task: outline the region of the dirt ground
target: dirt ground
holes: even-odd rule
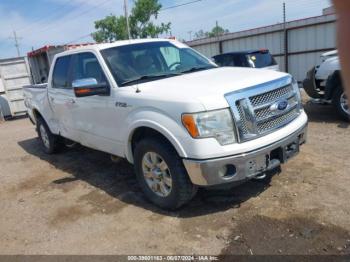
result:
[[[201,191],[191,203],[177,212],[165,212],[151,205],[145,200],[136,183],[131,166],[127,162],[111,163],[109,155],[85,148],[65,149],[62,153],[51,156],[45,155],[42,151],[33,126],[28,119],[17,119],[0,124],[0,254],[156,254],[350,254],[350,175],[350,140],[349,125],[338,119],[332,107],[307,104],[306,109],[310,119],[307,145],[303,146],[299,155],[288,163],[267,182],[249,182],[239,187],[224,191]]]

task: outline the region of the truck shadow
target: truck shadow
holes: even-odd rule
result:
[[[345,122],[338,114],[335,109],[332,105],[329,105],[315,104],[310,101],[309,101],[303,104],[306,113],[307,113],[309,120],[309,122],[314,122],[318,123],[322,122],[338,124],[339,129],[340,128],[347,128],[349,127],[349,123]]]
[[[43,152],[40,144],[38,138],[34,138],[18,142],[19,145],[29,154],[48,162],[55,168],[71,175],[58,179],[53,179],[50,183],[39,186],[47,189],[54,185],[55,188],[64,187],[77,181],[83,181],[96,188],[105,192],[110,196],[126,204],[134,205],[163,215],[181,217],[194,217],[226,210],[232,208],[238,208],[244,202],[253,197],[257,196],[269,187],[271,176],[279,172],[279,169],[274,171],[269,174],[268,178],[263,181],[251,181],[232,189],[218,190],[208,190],[200,189],[195,198],[189,204],[177,211],[165,211],[154,206],[146,200],[137,183],[132,166],[127,161],[122,160],[118,163],[113,163],[108,154],[90,149],[81,146],[71,149],[63,149],[60,154],[52,155],[48,155]]]

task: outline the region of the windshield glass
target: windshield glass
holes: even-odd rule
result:
[[[270,53],[255,53],[253,54],[247,55],[248,61],[251,66],[251,67],[258,68],[262,68],[272,66],[277,64],[275,60]]]
[[[209,60],[189,48],[179,48],[171,43],[166,41],[160,42],[153,42],[120,46],[102,50],[101,52],[118,86],[124,86],[134,84],[137,82],[144,82],[158,80],[162,78],[174,76],[181,74],[190,73],[201,70],[209,69],[216,67],[208,61]]]

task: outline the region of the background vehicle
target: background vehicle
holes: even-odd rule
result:
[[[254,50],[234,52],[227,53],[218,55],[213,57],[215,63],[222,67],[224,66],[241,67],[261,68],[274,70],[279,72],[279,66],[276,61],[267,49],[260,50]]]
[[[210,60],[182,43],[171,40],[143,40],[121,41],[109,44],[101,44],[68,51],[56,55],[50,70],[48,85],[30,86],[25,89],[26,104],[29,116],[36,125],[44,150],[48,153],[57,152],[63,138],[80,143],[85,146],[124,158],[134,164],[136,176],[144,193],[152,202],[161,207],[171,209],[177,208],[189,201],[195,194],[198,187],[218,186],[236,184],[258,177],[262,178],[267,170],[273,169],[296,155],[305,140],[307,117],[301,106],[299,87],[290,75],[278,72],[243,68],[218,68]]]
[[[349,106],[348,99],[343,89],[341,77],[341,71],[339,59],[337,51],[333,51],[325,53],[321,56],[321,64],[311,69],[307,74],[306,78],[303,82],[303,86],[306,92],[315,102],[327,104],[332,103],[335,107],[341,117],[345,120],[349,121],[350,117],[350,110]]]

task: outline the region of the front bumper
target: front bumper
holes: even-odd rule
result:
[[[260,174],[277,167],[282,163],[286,162],[300,152],[298,147],[306,142],[307,129],[307,125],[305,125],[296,132],[281,140],[268,146],[259,149],[255,151],[227,157],[207,160],[202,160],[184,159],[183,162],[190,178],[193,184],[200,186],[211,186],[239,182],[253,178]]]
[[[313,67],[309,72],[308,70],[307,75],[303,82],[303,87],[306,93],[312,98],[316,99],[321,98],[321,97],[319,93],[316,89],[315,72],[315,67]]]

